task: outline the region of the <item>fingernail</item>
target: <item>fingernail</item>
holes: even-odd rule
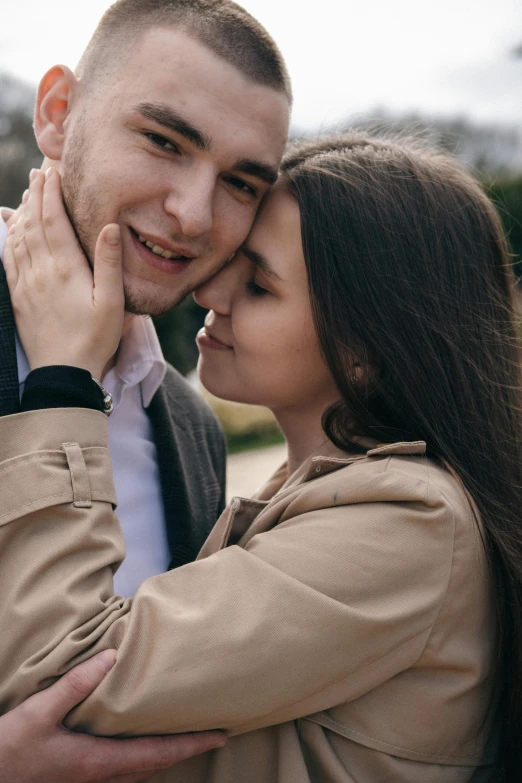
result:
[[[96,661],[101,667],[105,672],[109,672],[115,664],[116,660],[116,651],[111,649],[100,652],[100,653],[95,656]]]
[[[22,204],[25,204],[27,201],[29,197],[29,193],[30,193],[28,189],[26,189],[23,194],[22,197],[21,202],[22,200]]]
[[[37,175],[39,170],[34,168],[32,169],[31,170],[29,176],[29,181],[32,182],[35,178]]]
[[[11,235],[15,233],[16,227],[16,223],[12,225],[11,225],[8,232],[8,235]]]
[[[120,240],[120,230],[118,226],[114,225],[109,227],[106,234],[106,239],[107,243],[115,246],[119,244]]]
[[[45,180],[48,181],[52,176],[54,171],[53,167],[49,167],[51,168],[48,168],[45,174]]]

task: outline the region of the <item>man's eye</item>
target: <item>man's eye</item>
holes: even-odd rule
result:
[[[225,180],[230,184],[236,189],[244,193],[253,197],[256,197],[258,193],[256,188],[243,180],[235,177],[229,177]]]
[[[167,151],[180,152],[177,146],[169,140],[162,136],[155,133],[149,132],[144,135],[156,146],[161,149]]]
[[[258,297],[262,296],[268,293],[268,291],[255,283],[254,279],[247,281],[246,286],[247,290],[251,296]]]

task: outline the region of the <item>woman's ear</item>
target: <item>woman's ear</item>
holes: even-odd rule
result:
[[[376,368],[368,362],[362,363],[355,358],[351,365],[350,380],[354,387],[360,390],[367,389],[376,375]]]
[[[44,156],[55,161],[60,160],[63,152],[65,136],[66,121],[70,114],[74,98],[77,94],[79,84],[77,79],[70,69],[65,66],[57,65],[50,69],[44,76],[40,83],[37,96],[34,120],[35,135],[39,147]]]
[[[364,379],[364,374],[361,365],[358,360],[353,360],[352,364],[351,362],[349,377],[352,385],[357,388],[361,385],[361,383]]]

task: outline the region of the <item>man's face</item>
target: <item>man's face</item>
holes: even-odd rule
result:
[[[105,224],[116,221],[122,229],[124,281],[128,311],[158,315],[170,309],[220,269],[247,236],[259,204],[275,175],[287,138],[289,106],[285,95],[272,89],[249,82],[239,71],[183,32],[168,28],[153,28],[145,34],[105,88],[80,96],[67,121],[65,144],[60,166],[66,204],[81,242],[92,263],[96,239]]]

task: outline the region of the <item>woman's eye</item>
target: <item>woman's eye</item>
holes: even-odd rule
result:
[[[257,191],[255,187],[244,181],[238,178],[234,177],[229,177],[225,180],[230,184],[236,189],[244,193],[253,197],[257,197]]]
[[[249,292],[251,296],[259,297],[264,295],[268,293],[268,291],[260,286],[256,284],[254,280],[249,280],[246,284],[247,291]]]
[[[179,152],[178,147],[172,142],[164,137],[160,135],[155,133],[149,132],[144,135],[157,147],[163,150],[168,151]]]

